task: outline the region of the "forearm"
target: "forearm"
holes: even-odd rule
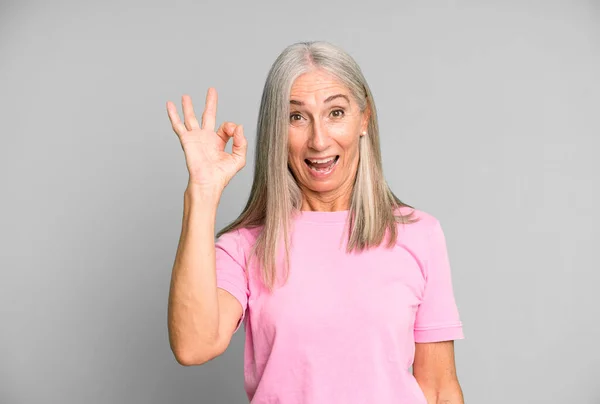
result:
[[[464,400],[462,390],[458,382],[438,388],[432,387],[422,387],[425,396],[428,404],[464,404]]]
[[[168,323],[170,344],[177,360],[183,364],[191,364],[208,359],[218,342],[219,312],[216,282],[214,234],[216,214],[219,195],[200,193],[187,189],[184,196],[184,211],[180,239],[172,272],[168,308]]]
[[[432,401],[431,404],[464,404],[464,400],[462,394],[453,394],[455,395],[441,397],[441,396],[436,399],[436,401]]]
[[[464,400],[462,392],[460,387],[450,389],[446,389],[439,392],[427,395],[427,404],[464,404]]]

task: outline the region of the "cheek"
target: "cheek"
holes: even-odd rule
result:
[[[345,130],[347,131],[340,131],[334,134],[333,137],[340,148],[347,154],[352,154],[358,152],[359,146],[360,136],[358,132],[351,131]]]
[[[300,160],[302,160],[301,156],[303,155],[304,151],[304,144],[298,137],[290,136],[288,142],[288,158],[289,164],[297,165]]]
[[[352,148],[353,144],[358,144],[360,133],[360,128],[355,119],[350,121],[342,122],[331,122],[327,125],[327,129],[330,136],[335,139],[337,143],[345,149],[348,148]]]

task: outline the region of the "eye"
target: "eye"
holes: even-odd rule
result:
[[[302,117],[301,115],[297,113],[294,113],[290,115],[290,121],[297,121],[301,119]]]
[[[334,117],[339,118],[343,117],[344,115],[344,110],[340,109],[336,109],[331,112],[331,113]]]

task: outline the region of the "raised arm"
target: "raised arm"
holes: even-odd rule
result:
[[[167,101],[168,113],[173,129],[178,136],[185,154],[186,164],[190,175],[189,182],[184,194],[184,208],[181,234],[172,272],[168,305],[168,325],[170,345],[177,361],[186,366],[203,364],[224,352],[228,345],[242,313],[242,306],[232,295],[216,286],[215,225],[217,207],[223,190],[230,180],[245,164],[247,144],[243,134],[243,127],[227,121],[214,133],[217,99],[216,90],[209,88],[201,127],[196,119],[190,97],[182,96],[184,123],[180,121],[175,105]],[[233,148],[231,154],[225,152],[225,145],[233,136]]]

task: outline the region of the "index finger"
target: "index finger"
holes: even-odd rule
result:
[[[202,129],[209,130],[214,132],[215,130],[216,113],[218,96],[215,88],[210,87],[207,92],[205,107],[204,111],[202,115]]]
[[[181,121],[176,108],[174,104],[170,101],[168,101],[166,107],[167,105],[167,110],[169,118],[171,122],[173,129],[178,136],[183,136],[186,132],[186,127]]]

